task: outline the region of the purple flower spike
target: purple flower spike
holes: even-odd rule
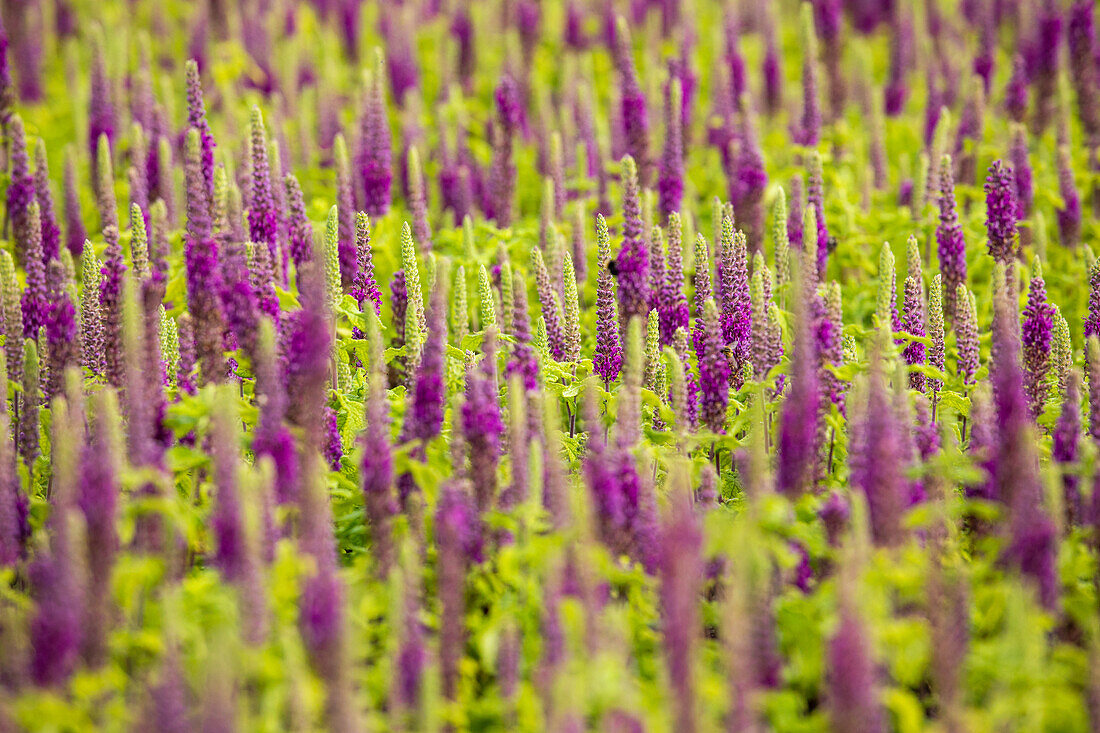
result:
[[[670,214],[679,211],[683,194],[684,165],[683,158],[683,132],[681,128],[682,117],[681,112],[683,92],[679,78],[672,77],[666,84],[664,107],[665,133],[665,143],[658,176],[658,206],[662,220],[667,220]]]
[[[885,383],[879,359],[876,355],[873,362],[866,408],[854,431],[850,455],[852,483],[866,494],[872,535],[876,544],[895,547],[904,540],[902,525],[902,513],[906,504],[907,487],[904,472],[907,461],[904,455],[901,431]]]
[[[940,162],[939,179],[939,224],[936,231],[936,238],[944,288],[944,312],[948,319],[955,320],[959,306],[956,296],[958,286],[965,284],[967,276],[967,265],[963,232],[956,208],[953,168],[950,156],[945,155]]]
[[[620,112],[623,138],[626,144],[626,151],[637,164],[637,177],[644,187],[650,180],[649,137],[648,107],[645,95],[640,85],[632,54],[631,40],[628,28],[624,20],[620,16],[616,21],[616,38],[614,48],[614,60],[619,77],[620,91]]]
[[[312,249],[313,235],[312,224],[307,218],[301,189],[297,180],[293,175],[288,173],[285,178],[286,193],[289,211],[288,227],[290,255],[296,272],[300,272],[304,264],[312,260],[313,254]]]
[[[185,64],[188,113],[188,127],[199,131],[200,161],[204,194],[207,207],[212,207],[214,199],[214,175],[215,165],[214,158],[215,142],[207,119],[198,64],[192,59]],[[156,147],[156,139],[150,145],[151,153]]]
[[[1081,198],[1075,181],[1070,151],[1068,145],[1059,145],[1057,159],[1059,190],[1064,203],[1063,207],[1057,210],[1058,227],[1062,245],[1068,248],[1076,248],[1080,242],[1082,221]]]
[[[351,294],[357,299],[360,309],[364,308],[367,302],[373,303],[376,315],[381,315],[381,295],[375,278],[372,252],[370,241],[370,222],[368,216],[363,212],[357,212],[355,220],[356,224],[355,231],[356,266],[352,283]]]
[[[37,142],[35,152],[36,161],[34,179],[35,196],[39,205],[43,254],[46,262],[59,256],[61,235],[60,229],[57,223],[54,206],[53,196],[50,186],[49,170],[44,140],[40,138]]]
[[[1100,141],[1100,101],[1097,97],[1098,85],[1096,61],[1097,57],[1097,46],[1095,34],[1094,4],[1085,0],[1078,0],[1070,6],[1068,21],[1067,36],[1069,51],[1070,75],[1076,94],[1079,117],[1090,146],[1095,147]]]
[[[823,163],[820,153],[814,151],[810,154],[808,165],[807,206],[814,209],[817,232],[817,247],[818,265],[817,280],[823,280],[826,272],[827,260],[829,253],[829,235],[825,219],[824,202]]]
[[[1059,53],[1062,46],[1063,20],[1058,7],[1044,5],[1038,12],[1035,43],[1031,71],[1036,103],[1034,114],[1034,130],[1043,131],[1055,114],[1057,81],[1059,69]]]
[[[1054,609],[1058,598],[1057,559],[1057,540],[1054,525],[1043,509],[1043,489],[1031,415],[1024,390],[1017,330],[1013,321],[1016,317],[1016,305],[1008,295],[1009,287],[1003,287],[995,297],[991,378],[996,406],[995,466],[993,472],[994,497],[1008,505],[1010,543],[1006,550],[1005,559],[1036,584],[1041,602],[1047,609]]]
[[[883,714],[877,698],[875,665],[867,630],[855,607],[851,589],[843,588],[840,610],[840,624],[828,647],[826,682],[831,730],[867,733],[880,733],[884,731]],[[852,580],[841,580],[850,584]]]
[[[1029,91],[1029,80],[1024,58],[1018,53],[1013,60],[1012,73],[1008,81],[1005,92],[1005,107],[1010,119],[1021,124],[1027,116]]]
[[[24,268],[26,275],[26,286],[23,292],[21,304],[23,324],[23,338],[37,339],[40,328],[46,325],[50,309],[50,302],[47,285],[46,260],[43,254],[39,207],[37,201],[32,201],[27,211],[28,218],[26,235]]]
[[[66,148],[64,175],[64,212],[66,228],[66,247],[74,258],[81,255],[87,235],[82,218],[79,193],[76,180],[75,157],[70,146]]]
[[[1061,411],[1053,432],[1052,459],[1063,468],[1062,482],[1063,486],[1063,500],[1067,526],[1072,527],[1079,526],[1083,519],[1082,497],[1080,491],[1080,479],[1073,470],[1078,459],[1082,429],[1080,406],[1080,377],[1078,372],[1073,371],[1068,379]]]
[[[267,140],[262,113],[259,108],[253,106],[250,119],[251,193],[248,216],[250,239],[258,245],[266,245],[274,262],[278,260],[278,233],[279,215],[272,186],[272,181],[267,149]]]
[[[440,622],[440,660],[443,696],[450,701],[455,699],[459,674],[459,663],[464,647],[465,592],[467,568],[470,562],[480,560],[481,544],[480,520],[468,497],[457,484],[449,483],[443,489],[437,507],[435,518],[436,544],[438,548],[438,594],[442,606]]]
[[[101,274],[99,297],[102,320],[107,383],[117,388],[122,388],[125,371],[123,360],[122,329],[122,281],[127,268],[124,262],[117,229],[110,226],[104,230],[104,237],[107,243]]]
[[[623,243],[616,260],[619,291],[620,314],[624,324],[634,317],[647,318],[650,300],[648,279],[649,274],[648,251],[643,223],[637,170],[633,158],[626,156],[622,160],[623,192]]]
[[[72,567],[73,559],[60,554],[50,554],[36,560],[29,568],[29,580],[38,609],[30,624],[30,644],[33,654],[31,661],[31,677],[36,684],[44,686],[61,685],[67,680],[75,667],[81,636],[80,589]]]
[[[497,488],[497,465],[501,450],[501,438],[504,432],[497,391],[495,334],[491,331],[485,335],[481,364],[476,371],[469,369],[466,381],[466,398],[462,405],[462,428],[469,455],[470,477],[478,510],[484,512],[492,508]]]
[[[444,364],[447,335],[446,300],[443,296],[444,289],[438,282],[432,294],[428,317],[428,336],[423,348],[406,419],[402,432],[402,441],[417,440],[426,442],[439,435],[442,427],[445,403]]]
[[[88,123],[88,148],[92,166],[92,180],[94,185],[100,178],[97,166],[97,149],[100,137],[105,136],[112,149],[116,130],[116,114],[112,98],[112,83],[108,76],[104,51],[104,41],[102,32],[98,28],[92,35],[92,42]]]
[[[701,339],[696,343],[700,380],[700,419],[706,428],[715,433],[725,432],[726,413],[729,400],[730,382],[730,365],[724,351],[724,341],[716,307],[712,299],[708,299],[705,304],[702,319]]]
[[[1015,199],[1017,204],[1017,220],[1026,219],[1030,214],[1033,202],[1032,168],[1030,164],[1027,131],[1023,125],[1015,124],[1012,127],[1012,136],[1010,150],[1011,168],[1014,172]]]
[[[514,341],[511,357],[506,367],[506,376],[518,375],[522,378],[524,389],[529,391],[538,388],[538,360],[531,342],[531,334],[527,303],[526,285],[522,278],[516,278],[513,284],[513,295],[514,299],[511,330]],[[595,372],[605,379],[605,384],[609,383],[618,374],[619,362],[615,362],[615,372],[610,378],[604,377],[605,371],[601,371],[606,365],[601,360],[599,339],[597,339],[597,350],[593,362]],[[610,310],[614,319],[614,296],[610,293]],[[618,344],[618,332],[617,323],[611,323],[614,327],[615,343]]]
[[[796,296],[797,311],[793,320],[794,328],[789,379],[791,384],[783,403],[779,424],[777,486],[781,492],[794,500],[813,486],[816,471],[818,424],[821,400],[821,392],[807,303]],[[797,279],[795,293],[801,288]]]
[[[803,53],[802,74],[803,101],[801,116],[795,138],[796,143],[809,147],[815,147],[820,139],[821,117],[819,97],[817,39],[814,27],[812,8],[809,3],[804,3],[801,10],[802,55]]]
[[[666,658],[674,690],[676,731],[693,731],[696,727],[694,665],[697,644],[698,605],[703,575],[702,545],[703,537],[699,521],[686,497],[680,497],[661,533],[660,592]]]
[[[1015,184],[1012,169],[998,160],[990,166],[988,175],[984,188],[986,195],[986,225],[989,239],[988,248],[990,255],[998,262],[1008,267],[1017,255],[1017,226],[1018,204],[1015,198]]]
[[[596,299],[597,321],[596,346],[593,361],[593,369],[603,380],[606,387],[612,383],[618,376],[622,361],[622,349],[620,341],[619,327],[614,288],[614,279],[609,269],[610,249],[610,239],[606,223],[602,215],[596,214],[596,227],[599,269],[597,279],[597,294]]]
[[[36,196],[33,174],[30,168],[29,157],[22,119],[16,115],[11,121],[10,133],[11,179],[7,192],[7,210],[11,223],[17,263],[25,264],[30,226],[30,207]]]
[[[1024,310],[1021,329],[1025,375],[1024,385],[1032,415],[1037,419],[1045,406],[1047,389],[1047,375],[1049,371],[1055,309],[1053,305],[1047,302],[1046,288],[1039,263],[1036,261],[1036,270],[1031,279],[1027,304]]]
[[[662,346],[667,346],[672,344],[674,334],[678,328],[688,329],[689,325],[689,307],[683,291],[683,269],[682,232],[679,214],[674,212],[669,218],[668,227],[668,239],[665,278],[660,290],[658,305],[660,320]]]
[[[392,150],[391,133],[386,113],[386,103],[384,87],[384,62],[381,49],[376,49],[374,67],[368,81],[359,122],[360,136],[355,158],[355,165],[358,172],[364,211],[372,217],[380,217],[388,211],[391,202],[392,168]]]

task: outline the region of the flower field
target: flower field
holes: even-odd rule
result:
[[[0,731],[418,731],[1075,732],[1100,731],[1100,259],[1100,48],[1093,0],[157,0],[5,0],[0,3],[0,336]]]

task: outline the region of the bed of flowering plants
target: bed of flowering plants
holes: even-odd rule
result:
[[[0,185],[4,190],[0,274],[0,731],[317,731],[418,730],[971,732],[1100,730],[1100,268],[1100,48],[1093,0],[476,0],[116,0],[10,0],[0,3]]]

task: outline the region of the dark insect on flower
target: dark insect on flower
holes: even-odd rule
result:
[[[608,270],[616,279],[619,275],[619,267],[617,261],[614,259],[609,259],[606,264]]]
[[[830,235],[827,240],[827,251],[831,254],[835,252],[838,245],[838,241],[835,235]]]

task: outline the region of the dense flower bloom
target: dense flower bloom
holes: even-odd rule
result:
[[[956,298],[956,292],[959,286],[965,284],[967,276],[967,268],[964,237],[956,208],[952,162],[950,156],[944,155],[939,164],[939,224],[936,231],[936,238],[944,290],[944,311],[947,318],[953,321],[957,318],[959,305]]]
[[[718,433],[724,432],[726,413],[729,397],[730,365],[724,351],[724,342],[715,305],[712,299],[705,303],[702,317],[701,339],[696,344],[700,377],[700,418],[708,430]]]
[[[801,117],[793,137],[798,143],[810,147],[817,146],[820,137],[821,115],[819,104],[817,38],[814,28],[814,22],[811,5],[807,4],[802,7],[801,20],[801,45],[803,57],[802,66],[802,83],[803,97]]]
[[[683,96],[682,84],[678,78],[672,78],[666,85],[664,107],[665,131],[665,143],[658,174],[659,211],[663,220],[667,220],[670,214],[679,211],[683,193],[684,168],[683,163],[683,133],[681,127],[682,118],[681,111]]]
[[[905,282],[903,308],[900,329],[913,336],[922,337],[926,336],[925,317],[924,288],[920,255],[915,237],[911,236],[908,245],[908,274]],[[908,365],[923,365],[925,361],[925,344],[914,340],[906,346],[903,352],[903,357]],[[911,371],[909,375],[909,385],[912,390],[923,391],[925,381],[924,375],[916,371]]]
[[[898,425],[884,381],[881,364],[873,363],[866,405],[861,418],[855,427],[850,454],[852,484],[866,494],[872,536],[877,545],[895,546],[903,541],[902,513],[906,504],[905,457],[903,451],[902,427]]]
[[[650,182],[649,133],[648,108],[646,98],[640,84],[632,55],[631,40],[627,25],[620,16],[616,21],[616,36],[614,46],[614,59],[619,78],[620,121],[626,153],[637,163],[637,174],[639,182],[644,186]]]
[[[504,425],[501,415],[497,391],[495,334],[490,331],[485,338],[481,363],[476,370],[469,369],[466,379],[466,398],[462,405],[462,424],[464,437],[468,450],[471,481],[478,510],[483,512],[491,508],[495,498],[497,465],[500,454]]]
[[[842,589],[839,626],[829,643],[827,659],[827,698],[832,729],[868,733],[878,733],[884,730],[883,715],[875,693],[875,665],[867,630],[851,598],[852,589]]]
[[[791,384],[783,403],[779,425],[777,486],[781,492],[793,498],[810,489],[814,481],[817,457],[818,422],[821,402],[820,387],[807,306],[796,294],[797,311],[794,320],[794,332],[789,373]]]
[[[650,300],[648,251],[642,215],[638,173],[633,159],[627,155],[622,162],[623,194],[623,243],[616,260],[616,275],[619,286],[619,311],[624,323],[635,317],[644,318],[648,314]]]
[[[1041,269],[1036,262],[1036,269],[1030,281],[1027,305],[1023,311],[1021,328],[1023,352],[1023,364],[1025,372],[1024,385],[1032,415],[1038,417],[1045,405],[1047,389],[1047,376],[1050,366],[1051,348],[1054,319],[1054,307],[1046,301],[1046,289]]]
[[[1019,206],[1015,198],[1015,188],[1012,169],[998,160],[989,167],[989,174],[985,184],[987,218],[986,223],[989,238],[988,247],[989,253],[997,261],[1007,266],[1017,255],[1017,236],[1016,225]]]
[[[600,376],[607,386],[617,378],[622,361],[622,350],[619,339],[619,327],[614,288],[614,280],[609,269],[610,249],[610,239],[606,223],[601,215],[596,216],[596,226],[599,269],[597,279],[597,296],[596,300],[597,320],[596,345],[593,360],[594,371]]]
[[[374,217],[382,216],[388,211],[391,200],[392,168],[391,134],[387,118],[384,85],[384,63],[381,49],[376,52],[374,68],[368,78],[367,87],[364,94],[359,122],[359,145],[355,157],[355,165],[359,175],[360,199],[367,214]]]
[[[683,731],[693,730],[695,725],[695,699],[694,660],[697,641],[694,631],[699,625],[697,599],[700,592],[703,564],[701,552],[703,539],[698,520],[685,497],[681,497],[663,528],[660,541],[661,551],[660,572],[664,638],[670,678],[674,681],[675,690],[677,729]]]
[[[289,212],[288,227],[290,256],[296,271],[300,270],[304,264],[312,259],[312,249],[313,233],[312,226],[306,215],[301,189],[296,178],[288,173],[285,178],[285,183]]]

